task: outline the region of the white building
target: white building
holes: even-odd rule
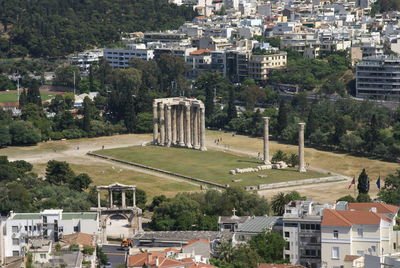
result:
[[[128,45],[129,49],[104,49],[104,59],[109,63],[111,67],[116,68],[129,68],[129,59],[140,59],[148,61],[154,58],[154,51],[146,48],[145,44],[132,44]]]
[[[65,212],[61,209],[49,209],[38,213],[18,213],[10,212],[10,214],[4,223],[4,227],[5,231],[4,236],[4,245],[5,257],[18,256],[23,256],[27,251],[29,246],[30,240],[39,238],[48,239],[56,242],[64,235],[71,234],[77,232],[98,235],[99,231],[99,216],[97,212]]]
[[[91,65],[95,63],[98,63],[99,61],[103,56],[103,50],[90,50],[92,51],[88,51],[80,53],[70,58],[70,63],[75,66],[77,66],[80,70],[84,72],[88,72]]]
[[[323,219],[321,225],[321,238],[322,246],[321,255],[323,267],[332,268],[341,267],[349,256],[363,256],[366,254],[377,256],[388,254],[392,254],[397,252],[398,238],[393,228],[393,223],[397,215],[398,207],[391,206],[372,203],[359,203],[361,204],[353,207],[349,204],[348,210],[341,210],[325,209]],[[390,219],[389,214],[396,215]]]

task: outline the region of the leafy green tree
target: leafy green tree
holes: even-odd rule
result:
[[[74,66],[66,66],[64,67],[60,67],[56,69],[55,73],[55,77],[53,81],[53,85],[58,86],[60,86],[72,88],[76,88],[80,81],[80,73],[78,68]]]
[[[333,135],[332,140],[333,144],[338,145],[340,144],[340,140],[343,135],[346,134],[345,123],[343,117],[339,116],[338,116],[335,123],[335,131]]]
[[[27,93],[27,103],[30,103],[35,104],[41,107],[42,105],[42,101],[39,89],[39,84],[37,80],[35,79],[30,79],[30,80]]]
[[[368,129],[365,129],[365,138],[364,138],[366,145],[366,149],[371,152],[372,151],[374,150],[379,140],[379,128],[376,115],[377,114],[373,114],[371,118],[370,123]]]
[[[358,135],[354,133],[349,133],[351,134],[346,134],[341,137],[340,140],[340,147],[348,151],[353,152],[357,152],[360,150],[363,143],[363,142],[362,138]]]
[[[47,164],[46,171],[46,180],[51,184],[59,185],[66,184],[71,182],[75,176],[75,174],[67,162],[63,161],[50,160]]]
[[[356,199],[357,202],[362,203],[367,203],[371,202],[371,199],[369,195],[364,193],[359,193]]]
[[[19,121],[15,121],[11,123],[10,128],[11,141],[12,145],[33,145],[38,143],[41,139],[41,135],[40,131],[36,128],[35,128],[31,122]]]
[[[358,178],[358,182],[357,187],[359,194],[368,194],[370,185],[369,178],[367,174],[365,169],[363,169]]]
[[[93,103],[89,97],[85,97],[83,101],[83,129],[84,131],[89,132],[91,128],[91,126],[90,124],[95,114],[95,107]]]
[[[283,251],[285,247],[286,242],[282,236],[272,231],[267,231],[269,232],[261,233],[252,237],[249,242],[250,248],[254,249],[262,259],[262,262],[271,263],[279,263],[284,261],[283,255]]]
[[[398,205],[400,204],[400,169],[396,169],[395,174],[389,174],[385,180],[384,181],[384,185],[380,191],[379,191],[378,195],[381,200],[389,204]]]
[[[235,90],[232,86],[229,91],[229,97],[227,107],[227,120],[228,122],[235,118],[237,118],[237,111],[235,103]]]
[[[308,115],[305,131],[305,138],[307,139],[309,138],[311,134],[315,132],[317,128],[317,120],[316,115],[313,108],[311,108]]]
[[[347,196],[340,197],[340,198],[336,200],[336,202],[343,201],[345,201],[349,203],[354,203],[357,201],[350,195],[345,195]]]
[[[153,127],[153,116],[151,113],[145,112],[143,113],[139,113],[136,118],[136,123],[135,128],[136,132],[141,133],[149,133],[152,131]]]
[[[11,138],[8,126],[2,125],[0,125],[0,148],[7,145],[11,144]]]
[[[0,91],[4,91],[15,90],[16,88],[16,87],[12,81],[6,76],[2,74],[0,74]]]
[[[235,268],[256,268],[258,267],[258,263],[260,263],[261,259],[256,250],[252,249],[249,245],[245,244],[239,244],[239,245],[235,247],[232,262]]]
[[[158,196],[154,196],[152,202],[149,207],[150,211],[154,210],[157,207],[162,203],[168,200],[168,198],[164,195],[160,195]]]
[[[84,173],[82,173],[74,177],[68,181],[69,185],[70,188],[75,190],[78,191],[82,191],[86,190],[93,181],[88,174]]]
[[[25,89],[24,88],[19,97],[19,106],[22,107],[28,103],[28,98],[27,93]]]
[[[294,166],[298,165],[299,161],[299,156],[297,154],[293,153],[291,153],[287,160],[288,164],[289,165],[293,167],[296,167]]]
[[[271,204],[272,211],[273,211],[275,215],[283,215],[284,213],[284,208],[287,203],[287,199],[285,194],[282,192],[280,192],[272,197]]]

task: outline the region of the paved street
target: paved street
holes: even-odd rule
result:
[[[112,264],[112,268],[116,268],[119,264],[124,264],[125,262],[125,255],[126,251],[121,249],[119,245],[103,245],[102,248],[103,252],[107,255],[108,258],[110,263]]]

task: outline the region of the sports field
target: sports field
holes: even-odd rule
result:
[[[97,151],[95,153],[129,161],[177,173],[225,185],[236,186],[246,186],[273,183],[313,178],[324,177],[328,175],[312,171],[305,173],[299,173],[296,169],[291,168],[280,170],[270,170],[234,175],[229,174],[229,170],[237,168],[255,167],[262,164],[259,160],[238,154],[231,153],[214,150],[210,150],[203,152],[196,150],[181,148],[171,148],[155,146],[132,146],[128,147]]]
[[[13,102],[17,102],[18,100],[17,91],[9,91],[1,92],[0,90],[0,103]],[[55,92],[45,91],[41,91],[41,95],[42,101],[48,100],[58,94],[62,94],[62,92]]]

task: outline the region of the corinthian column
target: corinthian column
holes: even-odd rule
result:
[[[170,147],[171,145],[172,138],[171,121],[172,123],[171,116],[171,106],[167,104],[166,107],[167,119],[166,117],[167,132],[167,136],[166,143],[167,147]]]
[[[193,145],[195,149],[200,149],[199,142],[199,111],[198,107],[197,107],[193,109]]]
[[[304,163],[304,129],[305,123],[299,123],[299,172],[306,172],[305,166]]]
[[[156,102],[154,102],[153,105],[153,144],[157,144],[158,142],[158,106]]]
[[[185,145],[184,138],[184,106],[180,105],[178,106],[179,108],[179,144],[180,146],[184,146]]]
[[[263,152],[264,160],[264,164],[270,164],[269,157],[269,117],[263,117],[264,123],[264,145]]]
[[[203,107],[201,108],[200,109],[200,150],[202,151],[206,151],[205,142],[205,108]]]
[[[159,145],[160,145],[164,146],[165,140],[165,119],[164,115],[165,115],[164,105],[162,102],[160,105],[160,136]]]
[[[188,106],[185,106],[186,112],[186,146],[188,148],[192,148],[191,140],[191,113],[190,109],[191,109],[190,105],[186,105]]]
[[[176,119],[176,106],[172,106],[171,109],[171,129],[172,133],[171,144],[174,145],[176,144],[176,139],[177,135],[176,130],[177,132],[176,124],[177,120]]]

